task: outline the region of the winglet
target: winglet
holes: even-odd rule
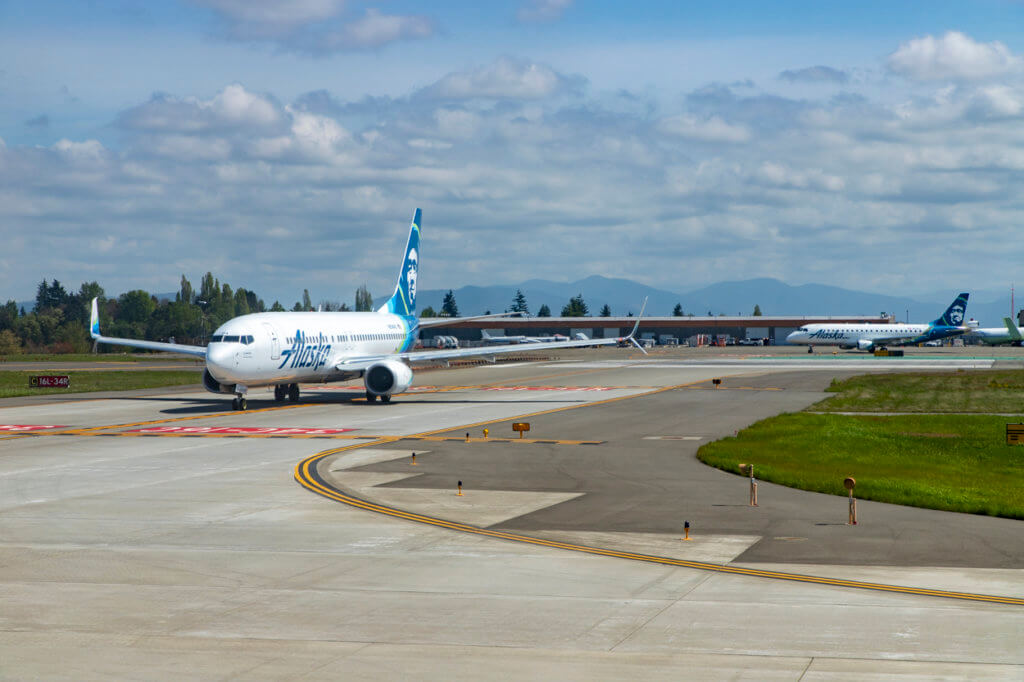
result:
[[[645,297],[639,314],[633,328],[628,336],[627,336],[622,340],[627,340],[631,343],[643,353],[648,354],[646,350],[636,341],[635,336],[637,332],[647,304],[647,297]]]
[[[93,339],[97,339],[101,336],[100,331],[98,309],[98,299],[94,297],[91,302],[90,334]]]

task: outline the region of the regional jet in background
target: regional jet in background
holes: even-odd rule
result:
[[[963,325],[969,293],[961,293],[939,318],[928,324],[812,324],[803,326],[787,336],[787,344],[808,345],[808,352],[812,352],[815,345],[838,346],[842,348],[869,351],[889,345],[911,345],[961,335],[969,331],[968,327]]]
[[[234,394],[233,408],[246,410],[246,396],[252,387],[274,386],[274,400],[299,400],[299,383],[319,383],[364,378],[366,402],[390,402],[392,395],[406,391],[414,381],[411,364],[521,352],[519,348],[499,347],[426,351],[412,351],[419,329],[434,326],[451,326],[453,318],[418,319],[415,312],[420,243],[421,209],[416,209],[394,295],[375,312],[271,312],[243,315],[220,325],[205,347],[101,336],[96,298],[92,300],[90,333],[96,342],[185,354],[205,358],[204,387],[213,393]],[[531,350],[613,345],[628,341],[639,348],[635,338],[640,318],[627,337],[531,344]]]
[[[492,335],[485,329],[481,331],[483,342],[490,344],[509,344],[532,343],[562,342],[569,341],[569,337],[561,334],[556,334],[549,336],[545,336],[503,335]],[[582,334],[577,334],[578,338]]]
[[[1016,326],[1010,317],[1003,318],[1005,327],[987,328],[973,328],[968,332],[968,336],[976,337],[986,344],[991,345],[1009,344],[1015,346],[1024,346],[1024,336],[1022,336],[1020,329]]]

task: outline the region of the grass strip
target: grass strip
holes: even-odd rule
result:
[[[856,376],[842,381],[834,380],[828,391],[836,394],[811,407],[808,411],[829,412],[878,412],[882,413],[903,412],[936,413],[948,412],[990,414],[995,413],[1024,413],[1024,372],[1013,370],[959,371],[953,372],[927,372],[900,374],[883,374]]]
[[[943,415],[857,416],[802,413],[790,413],[763,420],[729,438],[703,445],[697,453],[699,460],[723,470],[739,474],[738,463],[753,463],[756,478],[800,489],[845,496],[842,480],[849,475],[857,479],[856,498],[934,509],[1024,519],[1024,446],[1005,445],[1005,425],[1015,419],[988,415]]]
[[[59,372],[70,377],[70,388],[29,388],[29,377],[33,375],[48,374],[56,374],[56,372],[22,371],[0,371],[0,398],[57,393],[74,393],[128,390],[199,384],[201,380],[201,368],[190,370],[161,370],[101,371],[91,370]]]

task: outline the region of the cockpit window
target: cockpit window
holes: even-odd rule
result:
[[[210,341],[212,343],[221,342],[224,336],[220,335],[212,335]]]
[[[243,344],[248,345],[252,344],[254,341],[254,337],[251,335],[246,335],[241,337],[241,340]]]
[[[227,335],[223,336],[223,338],[224,343],[235,342],[239,342],[239,336],[235,335]]]

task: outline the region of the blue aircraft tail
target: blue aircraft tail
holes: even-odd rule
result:
[[[377,312],[390,313],[411,317],[415,317],[416,297],[419,261],[421,213],[421,209],[417,208],[410,227],[410,231],[403,262],[394,294]]]
[[[969,294],[967,293],[960,293],[953,302],[946,310],[943,315],[931,323],[934,326],[960,326],[964,322]]]

